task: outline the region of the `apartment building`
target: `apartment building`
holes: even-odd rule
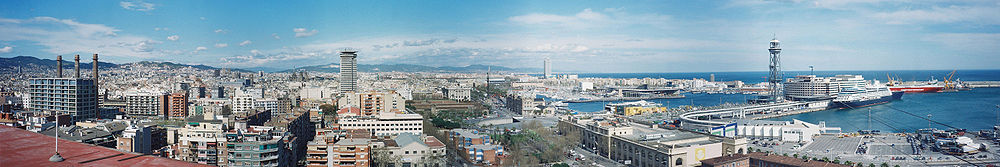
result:
[[[481,134],[476,130],[472,129],[454,129],[448,134],[453,143],[459,151],[459,153],[466,161],[471,162],[477,165],[486,166],[503,166],[502,162],[506,157],[507,155],[504,151],[503,146],[496,143],[487,135]]]
[[[126,105],[125,110],[125,114],[132,116],[165,116],[168,106],[168,95],[166,92],[158,90],[131,90],[126,92],[124,96]]]
[[[176,92],[178,93],[173,93],[168,96],[168,117],[172,119],[182,119],[187,117],[189,113],[188,102],[188,97],[189,97],[187,92]]]
[[[361,109],[361,114],[364,116],[374,115],[383,112],[394,112],[405,111],[405,99],[394,91],[370,91],[368,92],[363,92],[357,93],[353,92],[343,93],[338,98],[337,103],[340,108],[346,108],[353,107]]]
[[[98,103],[97,88],[93,79],[76,78],[34,78],[29,80],[29,85],[28,89],[29,95],[28,111],[32,112],[53,114],[51,113],[56,112],[63,114],[69,114],[72,118],[71,122],[92,118],[97,118],[98,110],[97,105]]]

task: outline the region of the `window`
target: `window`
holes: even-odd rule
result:
[[[683,159],[681,158],[677,158],[675,162],[675,165],[679,166],[683,165]]]

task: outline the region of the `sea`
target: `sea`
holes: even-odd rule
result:
[[[855,109],[833,109],[768,119],[773,120],[789,121],[794,119],[814,123],[825,122],[828,127],[840,127],[845,132],[853,132],[865,129],[877,130],[885,132],[910,132],[927,127],[942,129],[958,128],[972,131],[992,128],[1000,122],[1000,88],[977,88],[967,91],[931,93],[907,93],[899,100],[885,104]],[[707,80],[712,73],[717,81],[726,81],[739,80],[749,84],[764,82],[767,71],[762,72],[709,72],[687,73],[578,73],[579,78],[650,78],[683,79],[702,78]],[[876,79],[885,82],[889,76],[901,81],[925,81],[935,79],[943,81],[952,70],[925,70],[921,71],[792,71],[783,73],[786,78],[798,75],[815,75],[823,77],[844,74],[861,75],[867,80]],[[672,107],[684,105],[707,106],[714,106],[724,103],[745,103],[747,99],[752,99],[754,95],[732,94],[683,93],[686,98],[676,99],[664,99],[646,100]],[[1000,70],[957,70],[952,79],[959,79],[963,81],[1000,81]],[[580,112],[592,112],[601,111],[607,102],[590,102],[588,103],[569,103],[568,108]]]

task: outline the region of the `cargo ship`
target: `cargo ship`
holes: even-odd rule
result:
[[[889,86],[890,91],[900,91],[910,93],[921,93],[938,92],[944,89],[944,86],[938,85],[897,85],[893,86]]]

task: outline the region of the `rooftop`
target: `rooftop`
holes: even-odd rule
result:
[[[98,146],[94,146],[61,139],[57,141],[59,142],[60,155],[65,158],[65,161],[59,162],[51,162],[47,160],[53,155],[55,142],[52,137],[8,126],[0,125],[0,147],[5,151],[0,151],[0,164],[14,164],[26,166],[126,166],[159,167],[188,166],[206,166],[198,164],[174,160],[166,158],[143,155],[117,151],[112,149]]]

